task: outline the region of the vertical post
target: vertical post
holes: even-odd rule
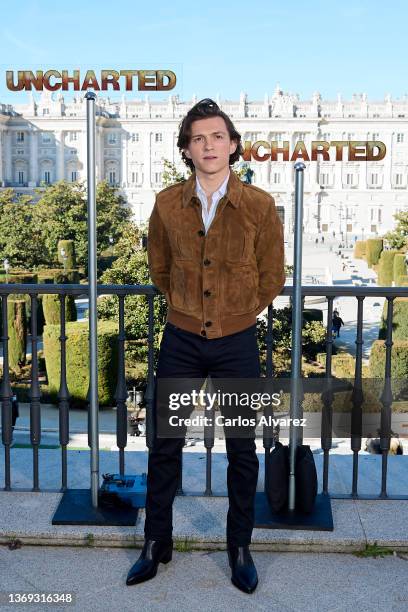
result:
[[[99,428],[98,419],[99,415],[98,394],[98,372],[97,367],[98,363],[97,348],[97,272],[96,263],[97,259],[96,246],[96,196],[95,173],[95,105],[96,93],[88,91],[85,96],[87,108],[87,194],[88,216],[88,264],[89,298],[89,354],[90,358],[89,367],[90,379],[89,396],[91,457],[91,488],[92,506],[98,508],[99,470]]]
[[[302,239],[303,213],[303,185],[305,164],[299,161],[294,164],[295,174],[295,220],[294,243],[294,265],[293,288],[292,315],[291,384],[290,403],[290,419],[302,418],[302,410],[301,403],[303,399],[301,392],[301,369],[302,347]],[[299,430],[293,426],[293,421],[291,420],[290,425],[289,439],[290,459],[289,492],[288,511],[293,512],[295,508],[295,470],[296,452],[300,436]]]

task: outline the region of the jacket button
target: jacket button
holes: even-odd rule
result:
[[[204,296],[207,297],[209,297],[211,295],[211,291],[207,290],[204,291]]]
[[[202,330],[201,333],[202,336],[206,336],[206,331],[204,330]]]
[[[200,236],[204,236],[205,235],[205,231],[200,229],[198,232],[199,237]]]
[[[205,259],[203,262],[205,266],[211,265],[209,264],[211,263],[209,259]]]
[[[212,322],[210,321],[206,321],[205,324],[206,327],[210,327],[212,324]]]

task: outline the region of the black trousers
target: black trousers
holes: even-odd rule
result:
[[[213,378],[260,378],[259,346],[258,348],[256,324],[242,331],[221,338],[209,339],[181,329],[167,322],[164,331],[160,349],[156,379],[162,378],[205,378],[209,375]],[[226,438],[226,447],[228,460],[227,483],[229,502],[226,530],[227,542],[233,545],[240,546],[248,545],[251,541],[254,519],[254,502],[257,484],[259,463],[256,453],[254,435],[243,438]],[[170,539],[172,535],[172,506],[177,488],[181,465],[181,455],[185,440],[181,438],[161,438],[156,436],[148,460],[145,537],[149,539]],[[156,408],[156,393],[154,407]]]

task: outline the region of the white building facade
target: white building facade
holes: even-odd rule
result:
[[[290,142],[290,152],[297,141],[304,141],[309,152],[313,140],[352,140],[356,141],[379,140],[386,144],[387,154],[380,162],[348,162],[346,153],[344,161],[326,161],[306,162],[304,205],[304,232],[313,236],[364,237],[380,235],[394,227],[394,213],[408,209],[408,96],[394,101],[388,94],[383,101],[369,102],[365,94],[354,95],[351,101],[344,101],[339,94],[336,101],[324,101],[318,92],[309,100],[300,100],[299,96],[285,93],[277,86],[272,96],[266,94],[263,101],[250,101],[243,92],[237,102],[216,98],[217,103],[231,118],[243,141]],[[104,98],[97,100],[96,140],[96,181],[105,179],[119,188],[133,210],[136,222],[148,221],[156,193],[162,189],[163,158],[173,162],[179,171],[187,173],[176,145],[180,120],[198,100],[181,102],[178,95],[170,95],[166,101],[160,101],[122,98],[120,102]],[[17,193],[31,193],[44,182],[86,180],[86,103],[82,94],[66,102],[61,94],[54,96],[46,92],[36,102],[32,94],[27,105],[0,105],[0,188],[13,187]],[[250,162],[254,172],[253,183],[273,195],[288,236],[293,232],[294,190],[293,162],[281,161]]]

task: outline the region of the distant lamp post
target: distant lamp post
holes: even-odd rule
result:
[[[66,272],[66,265],[68,257],[67,256],[65,249],[63,247],[60,249],[60,253],[63,260],[64,272],[65,274]]]
[[[4,262],[4,267],[6,275],[6,284],[8,284],[8,274],[10,267],[10,265],[8,259],[5,259]]]

